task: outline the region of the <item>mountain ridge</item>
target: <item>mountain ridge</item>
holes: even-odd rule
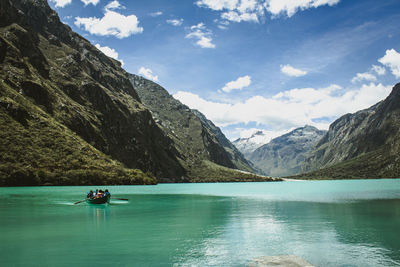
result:
[[[270,141],[263,131],[259,130],[258,130],[250,136],[246,138],[239,138],[235,139],[232,143],[236,146],[238,150],[242,152],[245,157],[247,158],[258,148],[263,145],[268,143]]]
[[[205,179],[203,172],[208,168],[215,165],[202,162],[207,161],[215,163],[228,168],[238,169],[243,171],[254,172],[254,170],[241,153],[232,144],[218,128],[200,112],[196,110],[192,110],[169,94],[168,91],[156,83],[135,74],[130,74],[130,80],[137,91],[143,103],[151,110],[153,118],[159,126],[174,142],[181,155],[181,162],[189,171],[188,176]]]
[[[259,147],[248,156],[249,160],[254,163],[254,165],[263,171],[267,176],[284,176],[300,173],[303,162],[317,142],[322,138],[326,131],[320,130],[313,126],[305,125],[307,126],[297,128],[288,133],[273,139],[268,143]]]
[[[314,179],[318,177],[333,179],[358,178],[390,178],[399,177],[400,173],[400,159],[399,155],[400,149],[400,82],[393,87],[391,94],[387,98],[368,108],[352,114],[347,114],[341,117],[331,124],[327,133],[321,141],[317,144],[315,149],[310,157],[306,159],[302,168],[304,173],[298,176],[300,178]]]
[[[168,136],[153,118],[152,112],[143,104],[129,78],[129,74],[121,68],[121,63],[106,56],[83,37],[73,32],[71,28],[61,22],[56,12],[50,8],[46,0],[0,1],[0,118],[2,126],[0,145],[0,185],[50,185],[117,184],[153,184],[157,182],[193,182],[187,178],[196,176],[189,166],[184,166],[183,154],[178,150],[174,140]],[[221,145],[204,132],[204,137],[212,147],[210,151],[215,154],[213,160],[219,163],[226,163],[227,168],[210,161],[200,163],[210,171],[198,176],[198,181],[207,181],[205,174],[212,174],[216,180],[225,181],[264,181],[269,179],[251,174],[244,174],[228,168],[234,166]],[[197,172],[202,173],[200,167]]]

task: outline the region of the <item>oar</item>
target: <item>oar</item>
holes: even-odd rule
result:
[[[75,204],[73,205],[78,204],[86,200],[85,198],[84,200],[78,201],[74,203]]]
[[[128,201],[128,199],[124,198],[114,198],[112,199],[123,200]]]

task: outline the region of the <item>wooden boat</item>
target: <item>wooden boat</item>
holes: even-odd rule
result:
[[[89,204],[102,204],[109,203],[110,201],[110,196],[108,195],[109,196],[104,196],[100,198],[90,198],[86,199],[86,202]]]

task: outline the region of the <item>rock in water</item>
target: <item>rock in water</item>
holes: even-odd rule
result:
[[[254,259],[249,265],[249,267],[313,267],[313,265],[312,265],[303,259],[295,255],[284,255],[280,256],[267,256]]]

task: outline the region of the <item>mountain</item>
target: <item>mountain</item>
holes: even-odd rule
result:
[[[50,8],[45,0],[2,0],[0,6],[0,185],[73,185],[96,184],[153,184],[157,182],[186,182],[196,175],[177,144],[180,140],[171,138],[155,121],[150,110],[143,104],[129,79],[129,74],[122,69],[121,63],[106,56],[83,37],[75,33],[66,25],[61,23],[57,13]],[[207,167],[197,169],[199,173],[204,169],[203,176],[198,176],[199,181],[207,181],[205,173],[212,175],[213,179],[224,181],[237,181],[241,179],[267,180],[254,175],[232,170],[235,166],[222,146],[205,130],[201,130],[199,142],[207,145],[207,151],[192,151],[199,154],[206,153],[210,159],[201,163]]]
[[[309,173],[298,176],[305,178],[391,178],[400,176],[400,84],[397,84],[392,90],[391,94],[384,100],[367,109],[359,111],[353,114],[346,114],[331,124],[329,130],[316,146],[314,151],[306,160],[303,166],[303,171]]]
[[[248,161],[244,156],[226,137],[222,132],[219,127],[215,126],[213,122],[207,119],[202,113],[197,110],[191,110],[201,121],[204,126],[215,136],[219,143],[224,149],[228,155],[229,158],[232,162],[235,168],[244,171],[253,172],[257,171],[253,167],[251,162]]]
[[[186,174],[177,158],[178,154],[171,141],[154,122],[150,112],[141,102],[129,80],[128,75],[121,67],[119,62],[109,58],[61,22],[58,16],[44,0],[6,0],[0,2],[0,112],[1,125],[0,150],[0,168],[1,184],[68,184],[111,183],[131,183],[121,180],[124,175],[136,183],[147,183],[142,178],[147,177],[154,183],[154,179],[138,170],[134,170],[140,175],[135,175],[133,169],[139,169],[145,172],[150,172],[159,177],[180,177]]]
[[[249,137],[245,138],[239,138],[235,140],[232,142],[237,148],[240,152],[242,152],[245,157],[249,157],[256,149],[263,145],[268,143],[270,140],[268,136],[262,131],[258,131],[254,133]]]
[[[267,144],[263,145],[248,155],[249,160],[253,162],[255,166],[262,170],[267,176],[286,176],[298,173],[301,171],[301,167],[304,161],[309,155],[315,145],[324,135],[326,131],[319,130],[315,127],[306,125],[305,127],[301,127],[279,137],[273,139]]]
[[[204,179],[214,175],[215,168],[220,169],[223,167],[236,169],[249,172],[255,172],[250,164],[229,140],[224,135],[218,127],[217,127],[201,113],[196,110],[192,110],[174,98],[163,88],[159,85],[138,75],[130,74],[130,81],[138,93],[140,98],[144,105],[150,109],[153,117],[158,126],[162,129],[167,136],[171,138],[180,155],[181,163],[184,168],[188,170],[188,176],[192,179]]]

